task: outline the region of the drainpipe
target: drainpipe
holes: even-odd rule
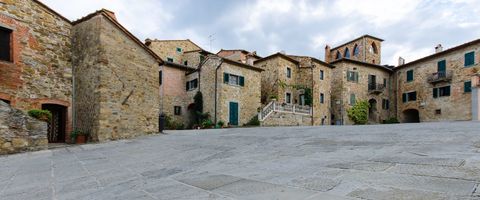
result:
[[[215,69],[215,87],[214,98],[215,96],[214,103],[214,123],[217,124],[217,96],[218,80],[217,82],[218,78],[218,70],[223,63],[223,59],[222,58],[219,64]]]
[[[312,83],[312,87],[311,91],[312,89],[311,95],[312,93],[312,99],[311,104],[312,102],[311,115],[311,125],[314,126],[314,98],[315,94],[314,96],[314,75],[313,70],[315,66],[311,60],[311,69]]]

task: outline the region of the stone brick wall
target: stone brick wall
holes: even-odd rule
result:
[[[309,126],[311,125],[312,117],[308,115],[300,115],[291,113],[275,112],[274,112],[264,121],[261,122],[261,126]]]
[[[201,63],[201,58],[200,60],[201,54],[198,52],[187,52],[189,53],[184,53],[182,59],[183,61],[187,61],[187,66],[194,67],[194,68],[198,68]],[[183,62],[182,63],[183,65]]]
[[[286,99],[285,98],[286,92],[291,93],[292,97],[292,103],[295,103],[296,99],[298,102],[298,95],[296,90],[289,87],[281,87],[282,83],[288,85],[295,85],[297,81],[298,72],[298,68],[297,64],[290,61],[282,57],[277,56],[273,58],[256,62],[255,66],[264,70],[261,74],[261,98],[263,104],[268,104],[270,100],[268,98],[272,95],[277,95],[277,102],[283,103]],[[291,69],[292,78],[287,78],[287,67]]]
[[[363,36],[348,43],[341,45],[330,50],[330,53],[326,56],[330,56],[326,59],[329,63],[335,61],[337,56],[337,52],[340,52],[341,58],[345,58],[345,51],[348,47],[350,54],[350,59],[374,64],[381,64],[381,41],[370,37]],[[376,49],[378,53],[370,52],[370,45],[375,44]],[[354,48],[356,44],[359,49],[359,54],[354,56]]]
[[[163,96],[161,92],[160,93],[161,97],[160,98],[161,105],[163,105],[163,111],[166,115],[171,117],[175,121],[184,123],[186,126],[188,123],[188,110],[187,108],[190,102],[194,101],[187,96],[186,85],[186,81],[189,81],[191,79],[186,79],[186,74],[185,70],[177,68],[166,66],[162,66],[163,75],[163,79],[160,91],[163,89]],[[176,106],[181,106],[181,115],[175,115],[174,108]]]
[[[72,87],[71,40],[71,26],[70,22],[48,10],[34,1],[28,0],[9,0],[0,2],[0,26],[12,30],[11,44],[12,48],[12,62],[0,61],[0,89],[2,96],[7,97],[13,107],[24,110],[35,109],[40,109],[43,103],[50,103],[63,102],[62,105],[68,106],[67,132],[70,130],[71,118],[71,109]]]
[[[167,60],[167,58],[173,58],[175,63],[184,64],[182,63],[186,60],[183,58],[184,52],[198,50],[202,50],[199,47],[189,40],[151,40],[149,45],[149,42],[147,42],[148,46],[158,55],[162,58],[162,59]],[[177,52],[177,47],[182,48],[182,52]]]
[[[94,140],[103,141],[111,139],[120,139],[133,137],[147,133],[158,132],[158,120],[160,100],[159,95],[159,63],[148,52],[130,38],[115,25],[102,15],[98,15],[90,19],[82,22],[79,24],[90,23],[91,29],[99,29],[99,44],[102,46],[96,55],[89,55],[89,58],[78,61],[78,64],[95,68],[97,73],[89,77],[92,81],[83,83],[90,86],[84,87],[92,89],[95,94],[94,98],[98,98],[97,101],[90,102],[99,108],[98,115],[98,127],[84,127],[90,130]],[[82,95],[92,91],[78,89],[78,95]],[[77,120],[90,120],[86,119],[77,118]],[[93,70],[85,70],[87,73]],[[78,74],[79,77],[84,74]]]
[[[350,101],[350,95],[354,93],[356,101],[365,100],[367,101],[372,100],[376,100],[376,107],[370,116],[370,123],[381,123],[382,121],[394,116],[393,111],[394,105],[391,99],[392,93],[390,81],[392,78],[389,71],[375,67],[367,65],[354,63],[346,61],[342,61],[334,64],[335,66],[333,74],[332,99],[332,110],[336,120],[336,123],[343,118],[344,124],[354,124],[347,116],[347,110],[351,108]],[[376,75],[376,83],[383,84],[383,79],[387,79],[387,87],[379,94],[370,93],[368,90],[368,75]],[[347,81],[347,71],[353,71],[358,72],[358,82]],[[382,99],[390,99],[390,109],[386,110],[382,108]]]
[[[47,149],[48,145],[47,132],[47,123],[33,118],[28,116],[23,112],[17,109],[12,108],[7,104],[0,100],[0,155],[27,151],[31,151]]]
[[[397,108],[398,110],[397,117],[404,122],[405,119],[404,110],[413,109],[419,110],[420,122],[455,120],[472,120],[471,101],[471,93],[464,93],[464,82],[470,81],[475,73],[480,70],[480,44],[473,44],[443,55],[433,57],[429,59],[410,65],[399,68],[395,71],[397,90],[396,98],[398,102]],[[451,71],[453,75],[451,81],[432,84],[427,81],[429,75],[433,73],[437,72],[437,63],[442,60],[446,60],[446,70]],[[451,87],[450,96],[433,98],[433,88],[447,86],[448,84]],[[475,51],[475,62],[474,66],[464,67],[464,54],[472,51]],[[417,101],[413,101],[405,103],[402,102],[402,94],[411,91],[417,91]],[[406,82],[406,72],[413,69],[415,79],[411,82]],[[437,109],[441,109],[441,114],[436,114]]]

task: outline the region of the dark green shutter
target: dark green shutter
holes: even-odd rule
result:
[[[413,70],[409,70],[408,72],[407,70],[407,82],[413,81]]]
[[[244,77],[243,76],[239,76],[239,82],[240,86],[244,86]]]
[[[446,86],[445,89],[445,96],[450,96],[450,91],[451,87],[450,86]]]
[[[355,82],[358,82],[359,80],[359,76],[358,72],[355,72]]]
[[[439,61],[437,65],[437,71],[440,72],[445,72],[446,70],[446,61],[444,60],[440,61]]]
[[[468,52],[470,53],[466,53],[465,56],[464,66],[467,66],[474,65],[475,61],[475,52]]]
[[[407,95],[408,94],[404,93],[402,95],[402,102],[405,102],[403,103],[407,102]]]
[[[433,88],[433,98],[437,98],[438,96],[438,88]]]
[[[466,81],[468,82],[464,82],[464,92],[467,93],[471,92],[471,81]]]
[[[228,83],[229,81],[229,74],[228,73],[224,73],[224,83]]]
[[[389,107],[389,100],[386,100],[386,108],[388,111]]]

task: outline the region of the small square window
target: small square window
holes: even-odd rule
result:
[[[174,115],[181,115],[181,107],[179,106],[174,106]]]
[[[465,54],[464,66],[467,67],[471,66],[475,64],[475,52],[471,51],[473,52],[470,52]]]
[[[174,59],[170,57],[167,57],[167,61],[170,62],[174,62]]]
[[[354,82],[358,82],[358,72],[352,71],[347,71],[347,81]]]
[[[464,92],[466,93],[470,93],[472,91],[471,88],[471,81],[466,81],[468,82],[464,82]]]
[[[183,51],[182,48],[177,47],[176,50],[179,54],[180,53]]]
[[[435,112],[436,115],[441,115],[441,109],[436,109]]]
[[[184,65],[187,66],[188,66],[188,61],[184,61]]]

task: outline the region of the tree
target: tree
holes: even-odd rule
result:
[[[203,110],[203,96],[201,92],[199,90],[194,97],[194,110],[195,120],[197,123],[197,124],[201,122],[202,118]]]
[[[347,114],[350,119],[357,125],[367,124],[366,123],[368,122],[368,114],[370,105],[369,105],[368,101],[364,100],[362,101],[357,101],[354,106],[347,110]]]

